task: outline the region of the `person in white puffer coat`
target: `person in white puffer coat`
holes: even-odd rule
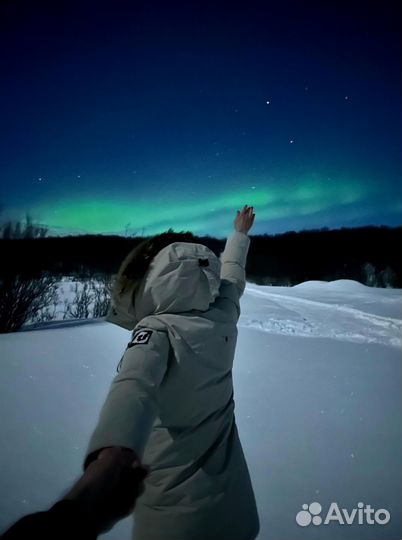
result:
[[[87,450],[84,469],[94,460],[102,449],[115,446],[130,449],[151,469],[144,482],[144,493],[137,501],[134,513],[133,539],[139,540],[254,540],[259,532],[259,518],[251,480],[236,426],[232,370],[238,333],[237,324],[240,314],[240,300],[245,288],[245,266],[250,240],[247,234],[254,222],[253,207],[245,207],[236,214],[234,232],[228,237],[225,248],[219,259],[206,245],[188,242],[172,242],[153,256],[142,280],[126,280],[123,287],[115,289],[108,321],[133,331],[131,340],[121,360],[118,375],[114,378]]]

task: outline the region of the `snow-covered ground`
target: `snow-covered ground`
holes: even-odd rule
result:
[[[307,282],[294,287],[273,287],[248,284],[241,302],[242,309],[234,368],[236,415],[240,435],[252,478],[261,520],[260,540],[324,539],[337,540],[395,540],[401,538],[401,325],[402,313],[401,290],[373,289],[355,282],[342,280],[334,282]],[[66,491],[80,474],[86,446],[130,333],[99,320],[88,322],[63,321],[42,326],[41,330],[0,336],[1,375],[0,379],[1,429],[0,462],[0,532],[24,514],[48,508]],[[317,502],[323,507],[320,516],[324,519],[330,504],[335,502],[350,513],[359,503],[390,512],[391,518],[386,525],[359,523],[357,517],[351,525],[335,523],[301,526],[295,521],[304,504]],[[131,539],[132,517],[122,521],[100,538]]]

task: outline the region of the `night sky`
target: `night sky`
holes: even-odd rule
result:
[[[29,211],[37,222],[48,226],[51,234],[81,233],[156,234],[171,228],[222,238],[231,232],[236,211],[245,204],[254,205],[256,216],[253,235],[323,227],[334,228],[365,225],[399,225],[401,221],[401,103],[400,2],[322,1],[238,2],[79,2],[16,2],[1,2],[0,15],[0,131],[0,200],[3,217],[19,218]]]

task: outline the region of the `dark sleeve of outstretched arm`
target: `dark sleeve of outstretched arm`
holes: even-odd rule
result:
[[[94,527],[89,523],[86,515],[77,501],[69,500],[61,500],[54,505],[47,511],[34,513],[23,517],[19,520],[0,536],[1,540],[34,539],[71,540],[72,538],[86,540],[96,540],[97,533]]]

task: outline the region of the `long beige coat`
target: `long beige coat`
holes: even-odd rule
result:
[[[145,463],[150,465],[151,471],[145,481],[145,490],[135,506],[133,537],[138,540],[236,540],[255,539],[259,530],[259,519],[249,473],[236,427],[234,411],[232,368],[237,338],[237,322],[240,315],[239,300],[245,289],[245,266],[250,240],[246,234],[234,232],[228,239],[220,259],[204,245],[192,243],[173,243],[161,250],[154,258],[135,296],[134,307],[129,298],[113,306],[107,320],[133,330],[133,337],[123,356],[120,371],[113,381],[88,448],[86,464],[91,454],[106,446],[121,446],[133,449]]]

